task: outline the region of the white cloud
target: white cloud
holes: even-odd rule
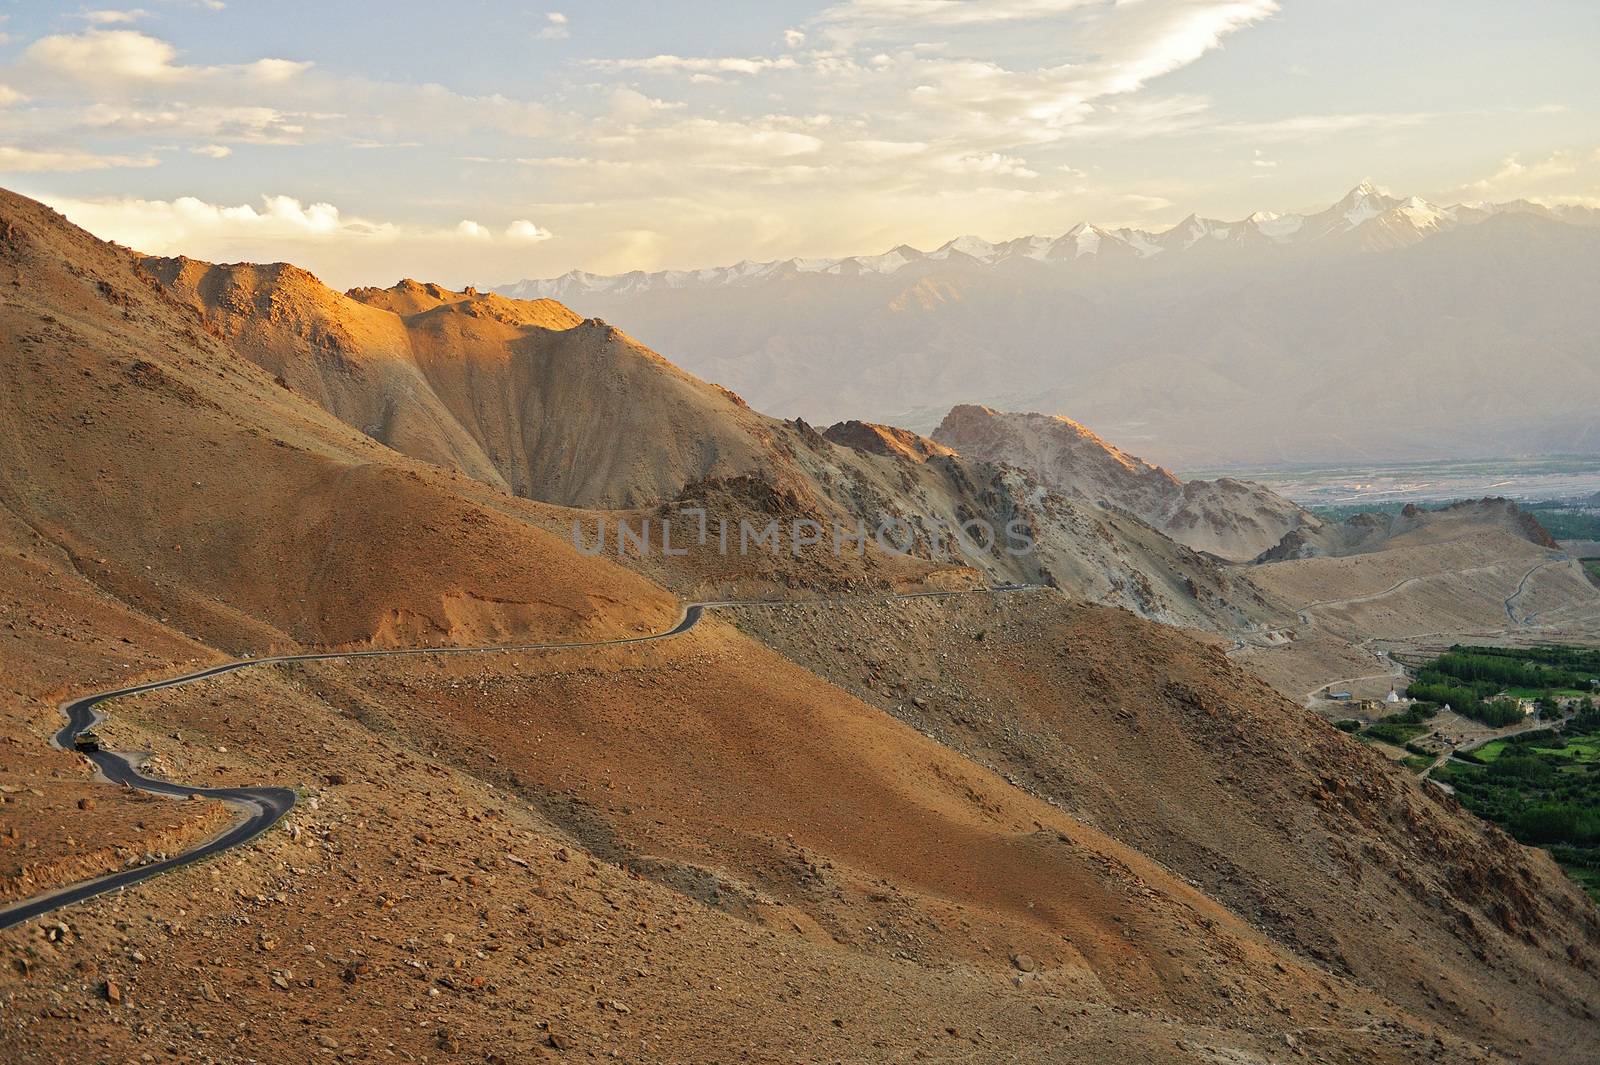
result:
[[[1165,210],[1173,206],[1172,201],[1164,197],[1131,193],[1116,196],[1117,202],[1126,204],[1142,214],[1152,213]]]
[[[772,70],[794,70],[798,63],[791,57],[753,57],[749,58],[729,57],[685,57],[669,54],[663,54],[640,59],[611,59],[591,60],[590,65],[604,69],[672,73],[727,74],[753,75]]]
[[[951,172],[1029,178],[1039,177],[1038,172],[1027,167],[1025,159],[996,152],[961,156],[950,161],[945,165]]]
[[[567,16],[560,12],[550,12],[546,14],[546,25],[534,34],[535,39],[548,40],[560,40],[569,38],[568,20]]]
[[[320,117],[310,113],[288,113],[267,107],[171,103],[144,106],[120,103],[92,103],[75,111],[78,125],[87,131],[122,136],[179,136],[274,144],[297,143],[306,137],[308,124]]]
[[[208,144],[190,148],[190,153],[214,159],[222,159],[231,155],[231,149],[224,145]]]
[[[124,30],[92,30],[82,35],[54,35],[41,38],[25,49],[24,60],[45,71],[87,84],[101,84],[120,81],[139,82],[172,81],[184,76],[183,68],[175,64],[177,50],[166,42],[136,31]]]
[[[790,48],[797,48],[803,45],[806,40],[806,35],[804,31],[792,28],[785,30],[783,35],[785,44]]]
[[[661,112],[679,109],[684,105],[647,96],[633,89],[623,87],[612,91],[610,112],[612,117],[624,123],[635,123],[643,121]]]
[[[177,50],[172,44],[138,31],[92,29],[83,34],[46,36],[32,43],[23,54],[23,62],[41,75],[87,86],[150,85],[175,85],[215,79],[222,76],[269,83],[286,81],[310,68],[312,64],[272,58],[231,66],[196,66],[179,63]]]
[[[158,165],[159,160],[152,156],[103,155],[87,151],[68,149],[61,150],[35,149],[11,145],[0,145],[0,172],[69,172],[99,170],[114,168],[146,168]]]
[[[595,145],[617,151],[625,156],[624,162],[648,161],[658,164],[713,161],[753,164],[793,159],[815,154],[824,147],[825,141],[813,133],[790,127],[789,123],[774,119],[739,121],[692,117],[662,125],[609,131],[591,137]]]
[[[526,219],[519,219],[509,223],[504,234],[511,239],[531,243],[539,242],[550,239],[554,234]]]
[[[1264,121],[1207,123],[1202,127],[1205,132],[1229,134],[1270,141],[1316,141],[1335,135],[1357,132],[1380,132],[1417,127],[1442,116],[1429,112],[1363,112],[1355,113],[1302,115]]]
[[[131,23],[140,19],[150,17],[150,13],[144,9],[114,10],[107,9],[84,12],[80,17],[94,25],[107,25]]]
[[[1496,170],[1483,178],[1461,186],[1454,192],[1472,199],[1528,199],[1543,203],[1600,206],[1600,149],[1559,149],[1542,158],[1525,162],[1518,153],[1504,158]]]
[[[260,208],[247,204],[231,206],[210,203],[195,197],[180,197],[171,201],[124,198],[93,200],[53,198],[46,202],[103,239],[116,241],[145,252],[160,253],[205,249],[204,253],[215,254],[215,249],[250,242],[351,240],[365,242],[391,242],[403,233],[399,226],[343,216],[337,206],[324,202],[308,204],[288,196],[262,196]]]
[[[306,61],[269,57],[235,65],[188,64],[171,43],[137,31],[92,29],[82,34],[56,34],[32,42],[14,68],[39,100],[32,110],[32,128],[53,136],[93,130],[99,134],[181,136],[212,142],[236,140],[282,144],[332,137],[391,142],[402,132],[430,129],[458,132],[487,130],[520,138],[545,132],[552,120],[545,106],[500,95],[466,96],[434,83],[409,84],[343,76],[321,71]]]
[[[261,196],[257,202],[227,205],[187,196],[166,200],[127,197],[85,198],[43,196],[45,202],[102,239],[112,240],[149,254],[183,254],[210,262],[290,262],[309,269],[336,287],[389,282],[408,275],[450,284],[487,283],[515,274],[537,260],[550,232],[526,219],[518,219],[499,232],[469,219],[453,225],[403,224],[348,214],[328,202],[307,203],[289,196]]]
[[[0,107],[8,106],[26,101],[28,97],[4,83],[0,83]]]

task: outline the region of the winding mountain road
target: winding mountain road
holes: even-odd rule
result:
[[[293,789],[278,787],[210,788],[185,785],[143,775],[129,755],[103,750],[83,751],[109,782],[166,797],[216,799],[242,810],[245,816],[222,834],[183,853],[152,863],[122,870],[27,899],[0,910],[0,931],[67,906],[132,885],[246,844],[271,828],[294,808],[297,796]],[[80,697],[60,705],[68,723],[52,737],[54,746],[70,750],[79,736],[102,719],[97,706],[115,699],[181,686],[250,667],[309,662],[421,655],[448,655],[593,648],[638,644],[671,638],[694,628],[708,608],[786,608],[861,600],[880,601],[1028,591],[1040,586],[1011,584],[988,588],[929,591],[870,596],[789,600],[711,601],[686,604],[676,625],[662,632],[610,640],[459,647],[402,648],[308,653],[237,659],[173,677]]]

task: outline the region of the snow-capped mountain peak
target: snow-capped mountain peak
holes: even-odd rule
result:
[[[601,276],[577,269],[557,278],[521,281],[496,289],[502,294],[522,298],[577,298],[601,292],[628,293],[693,286],[752,285],[812,274],[857,277],[888,277],[907,270],[986,268],[1016,261],[1032,268],[1070,269],[1074,263],[1122,263],[1196,255],[1245,254],[1241,249],[1257,248],[1259,253],[1293,254],[1326,241],[1353,241],[1352,247],[1372,251],[1409,245],[1444,230],[1477,222],[1500,213],[1534,213],[1582,225],[1600,224],[1600,213],[1580,208],[1547,207],[1527,201],[1502,204],[1473,203],[1442,206],[1415,196],[1401,200],[1370,181],[1362,181],[1328,209],[1312,214],[1257,211],[1234,223],[1191,214],[1169,229],[1109,228],[1082,221],[1060,236],[1029,235],[995,243],[977,235],[958,236],[927,253],[904,243],[879,254],[834,258],[799,258],[761,262],[748,260],[726,267]]]

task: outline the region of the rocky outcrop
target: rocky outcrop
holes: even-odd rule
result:
[[[1275,546],[1292,530],[1320,524],[1310,513],[1258,484],[1226,478],[1184,482],[1169,471],[1120,450],[1084,426],[1065,417],[1035,413],[1004,413],[979,405],[954,406],[934,434],[935,440],[973,458],[1008,464],[1029,471],[1054,490],[1073,497],[1128,511],[1188,547],[1234,561],[1246,561]]]

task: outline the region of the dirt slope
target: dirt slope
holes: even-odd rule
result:
[[[698,380],[604,323],[584,319],[550,300],[523,301],[405,281],[391,288],[335,293],[293,266],[214,266],[183,259],[141,259],[140,266],[239,352],[349,425],[413,457],[449,468],[521,496],[574,507],[641,509],[680,502],[712,506],[712,520],[752,517],[743,494],[791,501],[781,519],[872,530],[885,520],[909,521],[916,535],[911,551],[923,560],[974,568],[991,580],[1045,581],[1171,623],[1227,628],[1260,620],[1260,595],[1128,516],[1104,513],[1086,501],[1063,497],[1032,477],[957,456],[948,448],[892,427],[845,424],[822,435],[808,425],[761,416],[723,388]],[[742,558],[733,570],[707,557],[691,568],[698,580],[677,585],[691,593],[751,575]],[[1039,549],[1022,558],[1002,550],[999,535],[1013,519],[1029,530]],[[804,566],[840,581],[871,575],[811,552]],[[998,534],[964,544],[947,527],[976,517]],[[767,558],[762,582],[796,583],[794,564]],[[905,568],[873,551],[873,572]]]
[[[1014,699],[985,741],[1027,746],[1041,729],[1138,706],[1141,740],[1094,748],[1104,765],[1072,782],[1073,752],[1054,746],[1015,766],[1061,784],[1055,806],[915,728],[715,619],[671,642],[595,650],[345,663],[248,671],[111,707],[107,743],[152,754],[180,781],[295,785],[305,797],[289,824],[239,853],[0,936],[7,1050],[23,1060],[297,1060],[344,1055],[454,1060],[590,1055],[673,1061],[960,1058],[1083,1062],[1271,1060],[1299,1050],[1334,1061],[1580,1060],[1592,1040],[1594,919],[1517,852],[1472,854],[1459,812],[1406,801],[1390,771],[1347,761],[1340,736],[1282,725],[1286,712],[1176,631],[1101,609],[1075,615],[1050,595],[1040,616],[982,597],[1019,626],[1008,639],[976,640],[970,628],[824,627],[810,645],[887,677],[912,660]],[[13,618],[0,639],[5,728],[34,784],[11,793],[41,862],[84,835],[110,865],[134,812],[116,797],[106,829],[67,798],[92,794],[81,763],[42,754],[60,696],[172,670],[179,661],[268,646],[623,636],[670,625],[678,604],[662,586],[549,533],[573,515],[402,455],[353,429],[214,337],[125,251],[98,243],[26,200],[0,199],[1,429],[13,460],[0,483],[0,591]],[[1413,992],[1332,930],[1298,938],[1228,881],[1247,878],[1301,900],[1313,928],[1342,902],[1360,912],[1363,861],[1467,912],[1443,911],[1503,955],[1437,954],[1441,975]],[[815,485],[841,461],[829,495],[780,495],[769,481],[698,483],[779,514],[897,487],[1000,508],[1037,493],[1012,474],[841,448],[796,424],[790,461]],[[1290,829],[1377,848],[1306,878],[1311,847],[1279,853]],[[174,847],[206,825],[166,810],[131,845]],[[1171,841],[1202,840],[1238,871],[1203,877]],[[1263,797],[1243,815],[1211,780],[1230,771]],[[1524,950],[1478,928],[1486,912],[1533,937]],[[1109,685],[1120,662],[1168,686]],[[1434,946],[1443,919],[1400,910]],[[413,295],[422,317],[472,304]]]
[[[1462,500],[1440,509],[1426,509],[1410,504],[1394,515],[1380,512],[1357,514],[1341,523],[1319,523],[1290,530],[1277,545],[1260,555],[1259,562],[1273,562],[1312,557],[1357,555],[1383,550],[1391,546],[1447,542],[1487,531],[1500,531],[1541,548],[1557,550],[1560,546],[1534,516],[1520,509],[1513,501],[1502,498],[1486,498],[1479,500]]]
[[[0,496],[14,518],[60,546],[95,584],[191,633],[240,649],[288,639],[333,644],[384,637],[476,640],[532,623],[557,631],[610,631],[671,616],[670,598],[615,566],[579,566],[572,547],[454,489],[451,479],[354,433],[203,332],[200,323],[147,282],[129,254],[96,241],[32,203],[7,194],[1,202],[0,284],[11,288],[0,317],[7,386],[0,394],[0,439],[13,459],[0,472]],[[436,567],[441,550],[453,559],[447,574]]]
[[[1596,956],[1600,949],[1600,913],[1543,852],[1523,847],[1397,771],[1369,750],[1231,666],[1221,652],[1115,611],[1058,604],[1038,594],[1007,605],[965,600],[923,601],[828,612],[815,608],[742,615],[739,624],[808,667],[1160,861],[1294,952],[1375,989],[1469,1038],[1520,1047],[1533,1061],[1581,1057],[1595,1033]]]

